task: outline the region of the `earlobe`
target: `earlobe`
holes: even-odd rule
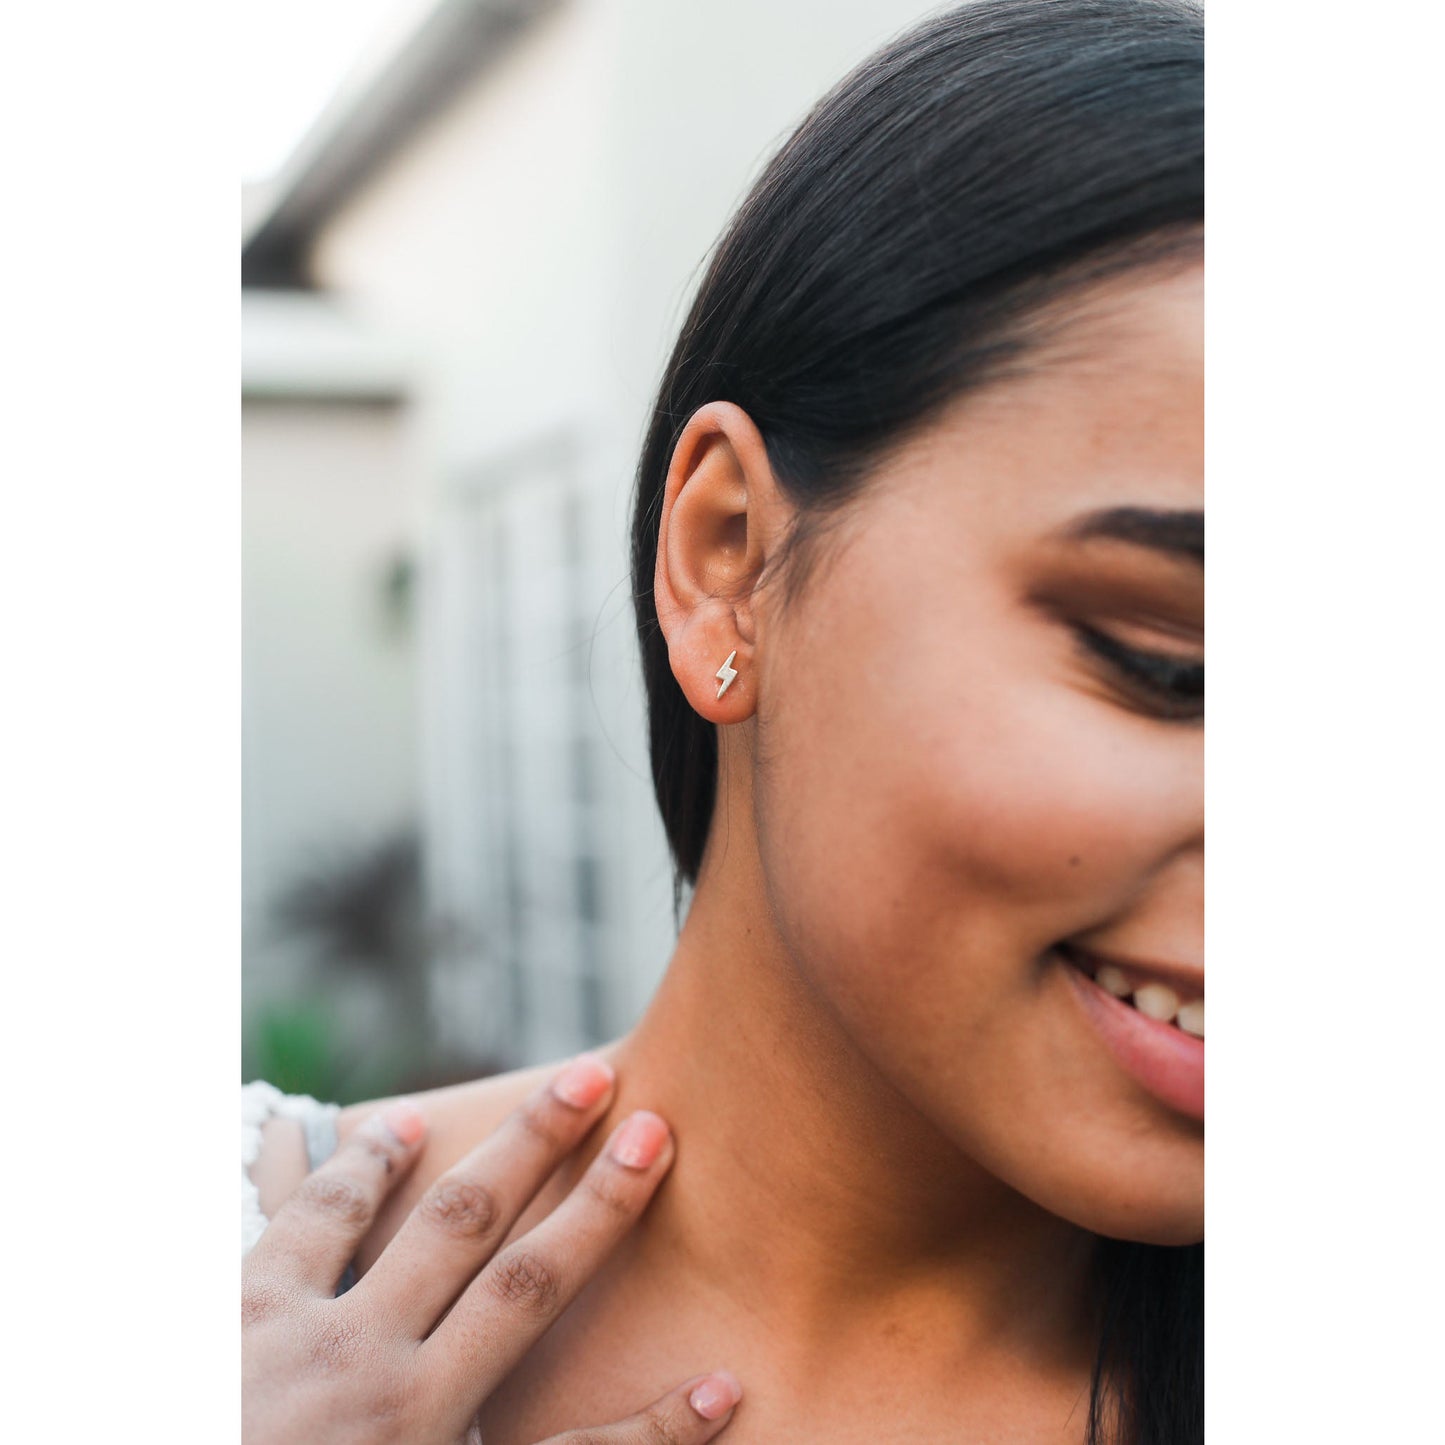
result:
[[[747,414],[732,403],[714,402],[693,414],[677,442],[665,486],[653,586],[659,621],[667,640],[672,670],[694,710],[711,721],[730,724],[749,717],[757,704],[756,690],[750,684],[757,639],[754,588],[777,534],[777,491],[761,436]]]
[[[753,679],[753,648],[741,637],[735,609],[722,599],[702,599],[689,612],[676,614],[674,627],[668,633],[669,658],[673,674],[694,711],[707,720],[723,725],[741,722],[753,714],[757,699]]]

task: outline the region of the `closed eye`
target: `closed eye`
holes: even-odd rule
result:
[[[1076,635],[1093,660],[1101,660],[1108,664],[1126,690],[1145,703],[1150,713],[1169,721],[1192,721],[1203,717],[1204,661],[1167,654],[1141,651],[1127,646],[1108,634],[1084,624],[1073,624]]]

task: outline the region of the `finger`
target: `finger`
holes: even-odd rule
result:
[[[278,1210],[252,1251],[253,1268],[259,1273],[277,1275],[330,1296],[382,1203],[418,1157],[427,1125],[413,1105],[399,1100],[366,1121],[330,1158],[306,1178]]]
[[[491,1136],[432,1184],[382,1254],[354,1289],[355,1304],[385,1310],[420,1340],[425,1337],[506,1236],[525,1207],[562,1161],[582,1140],[604,1112],[615,1082],[612,1068],[599,1057],[585,1053],[530,1096]]]
[[[562,1433],[551,1438],[540,1445],[694,1445],[716,1438],[729,1424],[742,1392],[737,1379],[724,1370],[706,1376],[698,1377],[677,1388],[637,1414],[609,1426]]]
[[[657,1114],[638,1110],[621,1125],[569,1195],[545,1220],[496,1255],[474,1280],[422,1348],[422,1361],[453,1399],[478,1394],[478,1405],[562,1312],[641,1215],[671,1163],[674,1152],[669,1128]]]

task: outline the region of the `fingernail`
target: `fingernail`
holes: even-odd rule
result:
[[[552,1091],[559,1100],[575,1109],[588,1109],[597,1103],[612,1085],[615,1076],[611,1066],[595,1054],[583,1054],[572,1062],[553,1082]]]
[[[381,1120],[394,1136],[403,1144],[409,1146],[419,1142],[426,1130],[426,1122],[421,1113],[410,1103],[402,1101],[391,1104],[382,1113]]]
[[[611,1148],[612,1157],[620,1164],[633,1169],[646,1169],[656,1161],[668,1137],[668,1126],[659,1116],[648,1111],[638,1111],[629,1118],[614,1139]]]
[[[740,1384],[730,1372],[720,1371],[710,1375],[695,1386],[689,1397],[689,1403],[699,1416],[707,1420],[716,1420],[733,1408],[739,1401],[742,1393]]]

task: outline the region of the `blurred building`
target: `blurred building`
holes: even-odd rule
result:
[[[659,976],[675,939],[668,856],[651,791],[626,552],[632,477],[652,392],[709,248],[760,167],[815,99],[861,57],[926,11],[908,0],[570,0],[447,0],[410,10],[339,94],[272,185],[248,198],[243,258],[246,696],[245,890],[248,1015],[282,997],[318,958],[404,934],[397,968],[374,960],[339,1004],[354,1049],[410,1018],[433,1061],[519,1063],[559,1055],[627,1029]],[[419,839],[420,921],[406,931],[366,914],[380,887],[404,909],[406,842]],[[329,936],[317,920],[330,899],[342,917]]]

